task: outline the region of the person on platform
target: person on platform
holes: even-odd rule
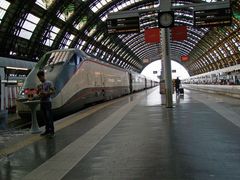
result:
[[[39,135],[43,136],[50,135],[50,136],[54,136],[54,126],[52,112],[52,108],[51,97],[55,92],[53,84],[51,81],[45,79],[45,75],[44,71],[39,71],[37,74],[38,78],[41,82],[42,83],[37,86],[37,94],[39,95],[40,99],[40,108],[43,118],[45,122],[45,132],[44,132]]]
[[[176,81],[175,79],[175,84],[176,94],[179,94],[179,90],[181,82],[181,80],[177,77]]]

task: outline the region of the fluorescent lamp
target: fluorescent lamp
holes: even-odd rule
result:
[[[25,71],[29,70],[26,68],[14,67],[10,67],[8,66],[5,68],[9,69],[22,70],[27,70]]]

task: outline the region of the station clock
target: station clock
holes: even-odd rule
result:
[[[167,11],[163,12],[159,12],[158,15],[159,28],[166,28],[174,26],[174,12],[172,11]]]

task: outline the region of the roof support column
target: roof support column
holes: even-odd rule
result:
[[[162,38],[161,36],[162,42],[162,60],[163,64],[162,68],[163,74],[163,79],[165,80],[166,96],[166,106],[167,108],[171,108],[173,107],[172,96],[172,75],[171,68],[170,49],[170,35],[169,28],[161,28],[161,32]],[[164,12],[165,11],[170,11],[171,9],[171,1],[169,0],[159,0],[160,6],[160,11]]]

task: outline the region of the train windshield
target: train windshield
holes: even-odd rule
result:
[[[70,59],[71,59],[72,56],[74,52],[70,51],[55,51],[57,52],[52,52],[49,57],[46,63],[48,65],[52,65],[60,63],[64,63]]]
[[[53,82],[54,85],[56,89],[56,95],[63,87],[66,83],[73,75],[83,59],[83,57],[78,53],[72,50],[61,50],[57,51],[52,51],[45,54],[40,60],[32,71],[31,71],[23,85],[23,90],[21,94],[27,95],[28,94],[33,94],[35,93],[34,88],[36,88],[38,83],[40,83],[37,77],[37,73],[40,69],[45,71],[46,80],[47,79]]]

